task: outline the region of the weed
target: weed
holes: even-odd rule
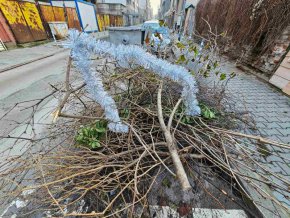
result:
[[[92,125],[88,126],[84,126],[80,128],[75,138],[77,143],[80,143],[78,144],[91,148],[89,149],[93,149],[101,147],[100,141],[103,136],[104,138],[107,128],[107,122],[103,120],[99,120],[101,121],[98,121]]]

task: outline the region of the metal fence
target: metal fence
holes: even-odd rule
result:
[[[35,2],[25,1],[9,0],[11,1],[4,0],[0,0],[0,6],[1,10],[9,25],[14,35],[17,42],[22,43],[35,41],[40,40],[47,39],[47,35],[43,25],[37,8]]]
[[[48,22],[67,22],[69,28],[73,28],[77,29],[81,31],[81,25],[77,13],[76,8],[70,7],[51,6],[50,4],[41,2],[36,2],[32,0],[0,0],[0,12],[2,17],[0,17],[0,37],[4,42],[15,41],[15,39],[17,43],[24,43],[36,41],[43,40],[50,38],[51,36],[49,27]],[[10,30],[10,37],[9,35]]]
[[[73,28],[82,31],[89,32],[104,31],[106,27],[115,27],[124,26],[124,16],[107,14],[96,14],[96,5],[79,0],[67,0],[63,1],[59,0],[57,1],[53,0],[49,3],[42,2],[31,0],[0,0],[0,38],[5,42],[24,43],[48,39],[48,38],[52,37],[48,23],[55,22],[66,22],[69,28]]]

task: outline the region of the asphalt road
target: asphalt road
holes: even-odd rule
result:
[[[49,57],[26,64],[4,72],[0,73],[0,118],[4,116],[16,103],[23,102],[20,106],[14,109],[5,116],[0,122],[0,136],[6,135],[14,129],[13,134],[18,135],[16,134],[24,127],[18,123],[22,123],[27,119],[28,119],[32,111],[32,107],[31,109],[22,110],[35,102],[28,102],[34,99],[40,99],[52,92],[50,85],[64,80],[64,74],[66,67],[68,55],[68,51],[61,51]],[[43,122],[46,118],[45,113],[48,113],[49,108],[52,108],[56,106],[57,102],[52,102],[48,99],[40,105],[36,118],[38,117],[42,120],[35,120],[35,122]],[[12,140],[0,140],[0,152],[10,144]]]
[[[69,52],[66,50],[61,50],[56,48],[54,54],[52,48],[48,51],[39,51],[37,55],[32,56],[29,58],[25,57],[25,52],[28,51],[24,49],[22,53],[18,50],[15,55],[15,60],[14,65],[10,64],[11,69],[0,72],[0,118],[4,116],[0,121],[0,137],[10,135],[17,136],[21,134],[24,137],[31,137],[31,129],[28,129],[25,134],[22,134],[25,129],[26,127],[23,123],[28,120],[32,112],[32,108],[24,109],[34,103],[31,100],[43,98],[52,92],[52,89],[50,85],[64,81],[67,62]],[[51,97],[42,102],[34,116],[35,130],[37,134],[42,132],[43,124],[51,122],[52,118],[51,113],[58,104],[57,100]],[[15,139],[0,139],[0,162],[3,163],[8,156],[21,155],[25,150],[25,141],[15,144],[14,145]],[[2,205],[0,208],[0,218],[4,211],[7,210],[9,206]],[[13,106],[20,102],[25,102],[15,108],[11,111],[10,110]],[[8,56],[13,56],[12,51],[7,53]],[[0,57],[0,62],[4,63],[5,60]],[[34,48],[34,50],[41,50],[41,46],[40,48]],[[24,58],[18,57],[18,55],[24,55]],[[45,57],[39,60],[38,57]],[[8,111],[9,113],[5,115]]]

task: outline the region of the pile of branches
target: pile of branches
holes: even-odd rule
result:
[[[265,168],[255,160],[255,155],[261,155],[265,148],[254,148],[246,147],[242,138],[247,138],[260,143],[268,143],[279,148],[287,148],[285,145],[211,126],[207,121],[199,117],[185,116],[185,109],[180,98],[181,87],[170,80],[162,80],[152,73],[140,68],[133,71],[128,70],[124,73],[111,75],[106,81],[105,85],[113,90],[112,96],[116,101],[123,122],[130,127],[128,133],[113,133],[106,128],[105,135],[99,139],[99,145],[93,148],[87,144],[79,143],[75,137],[84,126],[94,127],[98,122],[103,121],[102,110],[95,101],[85,101],[89,96],[83,87],[78,89],[76,93],[84,104],[83,109],[76,114],[59,113],[59,120],[48,134],[53,136],[46,143],[55,145],[57,140],[55,136],[60,132],[68,133],[65,141],[52,150],[24,155],[10,160],[13,164],[13,168],[6,167],[1,173],[2,190],[6,190],[12,179],[17,186],[10,187],[3,198],[22,196],[24,192],[32,191],[29,197],[30,201],[38,203],[28,212],[43,211],[48,211],[55,216],[113,216],[117,217],[124,213],[128,217],[136,215],[135,207],[148,208],[147,196],[159,175],[166,170],[174,177],[183,178],[171,167],[176,164],[172,155],[172,148],[178,157],[186,175],[192,171],[192,164],[205,163],[220,170],[234,180],[237,185],[236,189],[246,198],[246,192],[240,182],[241,178],[245,180],[264,197],[283,207],[276,199],[264,193],[262,184],[269,184],[279,190],[285,190],[288,183],[284,178],[280,178],[283,185],[272,182],[263,177],[259,179],[250,174],[245,170],[252,170],[256,172],[259,167],[266,172],[272,173],[269,169]],[[179,180],[182,188],[187,188],[184,199],[188,203],[188,207],[179,211],[182,216],[190,211],[192,197],[191,186],[186,187],[186,181]],[[76,99],[71,96],[63,99],[60,104],[65,100],[66,107],[75,104]],[[70,84],[67,93],[71,93],[77,88]],[[120,84],[126,84],[126,89],[120,89]],[[230,195],[221,190],[222,195]],[[211,196],[215,202],[219,200]],[[232,196],[229,200],[236,201]]]
[[[230,0],[225,1],[221,0],[217,1],[203,0],[198,3],[196,17],[196,27],[199,34],[204,36],[208,36],[210,30],[211,31],[216,34],[221,34],[226,35],[232,45],[233,44],[238,47],[237,52],[247,46],[252,46],[254,49],[257,48],[257,55],[261,55],[273,47],[273,43],[281,36],[286,27],[290,25],[290,5],[288,0],[252,0],[248,1]],[[225,43],[223,38],[223,43]]]
[[[158,176],[165,172],[178,180],[182,202],[176,202],[180,216],[189,214],[193,205],[194,193],[189,177],[198,177],[194,169],[195,165],[205,164],[211,169],[217,169],[226,183],[233,184],[232,188],[239,193],[238,197],[219,189],[220,194],[237,204],[240,197],[254,206],[263,206],[262,199],[270,202],[288,214],[290,208],[269,193],[265,187],[270,187],[286,198],[290,198],[288,190],[290,183],[287,178],[272,172],[268,165],[260,162],[261,158],[269,153],[268,145],[278,149],[289,149],[288,145],[214,126],[210,121],[198,116],[186,115],[187,107],[182,96],[185,87],[168,78],[163,78],[151,70],[136,66],[124,68],[118,65],[118,61],[109,58],[91,57],[96,64],[91,66],[102,76],[103,86],[115,102],[122,125],[126,125],[128,131],[111,131],[107,117],[106,110],[93,98],[87,83],[77,76],[72,75],[72,58],[69,59],[65,84],[53,85],[53,93],[32,103],[33,113],[46,98],[54,96],[60,103],[54,111],[54,123],[48,125],[44,135],[35,135],[31,138],[11,135],[0,138],[14,140],[13,146],[25,140],[28,144],[25,152],[17,156],[8,155],[2,162],[0,175],[1,181],[1,201],[20,199],[27,205],[27,211],[23,211],[24,216],[41,211],[49,216],[68,217],[130,217],[145,216],[148,208],[148,195],[156,183]],[[221,208],[225,208],[216,195],[206,192]],[[277,216],[281,215],[281,210],[270,207],[264,209]],[[34,131],[34,115],[25,123]],[[253,191],[257,193],[258,199],[247,193]],[[249,213],[253,211],[244,207]],[[104,50],[110,50],[106,46]],[[245,182],[248,186],[244,187]]]

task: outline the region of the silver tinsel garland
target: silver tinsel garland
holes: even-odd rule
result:
[[[91,63],[90,56],[93,54],[110,57],[116,60],[121,67],[126,68],[141,66],[157,74],[162,78],[168,78],[178,83],[183,86],[182,97],[184,99],[184,103],[186,107],[186,115],[200,115],[200,109],[196,96],[198,89],[194,78],[184,67],[172,64],[155,56],[148,53],[140,47],[133,45],[114,45],[108,42],[102,41],[97,41],[92,37],[84,33],[80,34],[77,30],[71,30],[69,33],[69,40],[65,43],[65,47],[70,48],[72,57],[77,68],[81,72],[86,83],[88,92],[92,95],[95,101],[100,104],[105,111],[105,116],[110,122],[108,127],[111,131],[118,132],[128,132],[128,126],[122,124],[115,101],[104,89],[101,76],[91,67]]]

